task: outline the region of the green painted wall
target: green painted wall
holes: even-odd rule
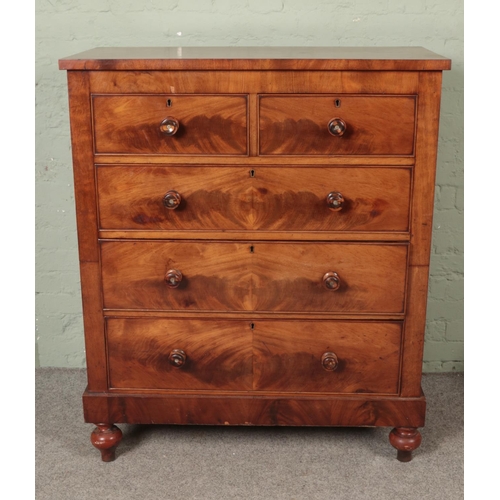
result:
[[[423,46],[454,60],[452,70],[444,73],[433,242],[424,370],[429,371],[463,370],[463,78],[464,66],[463,43],[463,3],[455,0],[299,0],[38,0],[36,4],[36,253],[37,362],[40,366],[85,367],[69,130],[66,73],[57,69],[57,59],[97,46],[248,46],[263,45],[286,46]]]

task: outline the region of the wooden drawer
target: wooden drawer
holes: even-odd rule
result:
[[[358,313],[402,313],[404,309],[404,298],[407,256],[407,244],[305,243],[225,242],[165,241],[106,241],[101,243],[101,253],[104,307],[112,309],[197,310],[226,311],[327,312]],[[164,278],[169,270],[181,271],[182,280],[177,288],[169,288]],[[326,286],[327,281],[333,286],[340,282],[338,289],[331,289]],[[328,277],[326,273],[337,273],[337,277]]]
[[[255,167],[252,193],[253,229],[269,231],[407,231],[409,222],[409,206],[411,179],[411,171],[405,168],[317,167],[279,167],[267,168]],[[330,205],[326,200],[331,195]]]
[[[259,150],[261,155],[399,155],[411,156],[414,152],[416,96],[353,96],[335,95],[327,96],[291,95],[289,96],[260,96],[260,115]],[[342,136],[335,136],[330,133],[328,127],[331,119],[342,119],[346,126],[345,131]]]
[[[331,231],[408,231],[411,170],[407,168],[313,167],[241,167],[133,166],[99,165],[97,169],[100,229],[196,230]],[[176,194],[180,195],[175,209],[166,208],[167,201]],[[332,211],[326,197],[331,193],[333,202],[340,200],[340,205]]]
[[[407,244],[311,243],[288,242],[278,243],[258,242],[254,246],[252,270],[254,275],[252,293],[254,310],[280,312],[399,313],[404,312],[405,283],[407,263]],[[336,289],[327,288],[326,281],[335,286],[337,278],[340,286]],[[337,277],[327,276],[327,273],[336,273]]]
[[[207,243],[191,241],[106,241],[101,243],[101,257],[104,307],[114,309],[194,310],[226,311],[237,310],[251,310],[251,256],[248,243],[218,242]],[[170,288],[167,284],[165,278],[169,270],[178,270],[183,274],[178,288]]]
[[[93,102],[95,153],[189,155],[247,155],[247,96],[212,95],[93,95]],[[174,118],[178,123],[178,130],[171,137],[160,130],[161,123],[169,117]],[[166,106],[169,101],[171,106]]]
[[[256,321],[253,333],[254,375],[254,390],[297,392],[373,393],[397,394],[398,390],[400,350],[402,326],[402,322],[320,321]]]
[[[402,322],[324,321],[260,321],[145,318],[106,318],[109,387],[114,389],[215,390],[344,393],[376,393],[395,394],[398,390]]]
[[[242,322],[234,322],[221,320],[209,321],[196,319],[122,318],[108,318],[106,324],[108,355],[109,388],[162,389],[182,389],[186,390],[205,389],[234,390],[252,390],[252,360],[251,331],[247,323],[245,328]]]
[[[100,228],[105,229],[193,230],[236,230],[252,228],[252,180],[249,173],[250,167],[126,166],[112,166],[98,165],[97,172]],[[174,196],[177,192],[179,202],[175,209],[167,208],[169,197]]]

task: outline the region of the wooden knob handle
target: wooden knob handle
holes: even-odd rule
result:
[[[342,194],[339,192],[331,192],[327,195],[326,200],[329,208],[334,211],[338,211],[342,210],[344,202],[344,198]]]
[[[328,130],[333,136],[338,137],[343,136],[347,128],[346,122],[343,119],[339,118],[333,118],[328,124]]]
[[[325,287],[329,290],[334,291],[339,289],[341,284],[340,279],[337,273],[335,272],[327,272],[323,277],[323,283]]]
[[[180,349],[173,349],[170,353],[169,358],[169,362],[172,366],[177,367],[181,367],[185,364],[187,357],[187,356],[184,350]]]
[[[180,204],[182,199],[180,194],[173,190],[169,190],[165,195],[163,199],[163,205],[168,209],[176,209]]]
[[[160,131],[164,134],[168,136],[172,136],[176,134],[179,128],[179,121],[172,117],[167,117],[161,122],[160,127]]]
[[[338,365],[338,358],[335,353],[331,352],[325,352],[322,356],[321,361],[323,368],[328,371],[333,371],[337,369]]]
[[[177,288],[180,284],[183,278],[183,277],[182,273],[178,270],[174,269],[168,270],[165,276],[165,281],[168,287],[171,288]]]

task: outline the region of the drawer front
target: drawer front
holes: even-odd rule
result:
[[[111,388],[207,390],[252,390],[252,354],[251,331],[247,323],[218,320],[119,318],[108,318],[106,323],[108,354],[109,384]]]
[[[402,324],[398,322],[387,323],[375,322],[305,321],[257,321],[253,332],[254,374],[254,390],[297,392],[372,393],[394,394],[398,393],[399,365]]]
[[[254,286],[252,292],[255,310],[282,312],[404,313],[405,284],[407,263],[407,244],[307,243],[300,243],[255,243],[253,259]]]
[[[411,179],[411,170],[402,168],[318,167],[293,167],[265,168],[255,167],[254,172],[254,184],[252,205],[254,214],[254,228],[259,230],[280,231],[407,231],[409,223],[409,206]]]
[[[194,242],[152,241],[107,241],[101,243],[101,254],[104,307],[110,309],[139,309],[172,310],[309,312],[374,313],[402,313],[404,309],[404,296],[408,246],[404,244],[393,245],[337,243]]]
[[[408,156],[413,155],[415,127],[415,96],[312,96],[303,95],[299,96],[260,96],[260,117],[259,150],[261,155],[403,155]],[[339,129],[342,135],[336,136],[329,132],[329,124],[336,119],[340,119],[345,126]]]
[[[407,168],[349,167],[306,168],[294,167],[235,167],[108,166],[99,165],[97,169],[100,229],[194,230],[332,231],[408,231],[411,170]]]
[[[217,311],[250,310],[252,306],[251,302],[250,245],[245,243],[219,243],[156,241],[106,241],[101,243],[101,257],[104,307],[112,309],[196,310]],[[170,271],[180,271],[182,277],[180,281],[171,273],[167,276]],[[174,278],[174,285],[179,284],[175,289],[168,286],[166,276],[168,280]]]
[[[95,146],[96,153],[134,154],[197,155],[247,155],[247,96],[228,96],[198,95],[194,96],[178,95],[95,95],[93,99]],[[179,126],[172,136],[162,131],[160,125],[168,118],[173,118]],[[171,107],[166,106],[169,100]]]
[[[249,171],[251,167],[224,167],[118,166],[109,166],[99,165],[97,169],[99,208],[99,224],[102,229],[194,230],[243,230],[252,228],[252,184]]]

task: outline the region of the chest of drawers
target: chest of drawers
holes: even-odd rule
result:
[[[60,60],[60,68],[67,70],[88,379],[83,398],[85,421],[96,424],[91,440],[107,462],[113,459],[122,434],[116,423],[329,426],[387,426],[399,459],[407,462],[422,440],[417,428],[424,426],[425,398],[421,389],[421,377],[442,71],[450,68],[450,60],[421,48],[126,48],[96,49]]]

